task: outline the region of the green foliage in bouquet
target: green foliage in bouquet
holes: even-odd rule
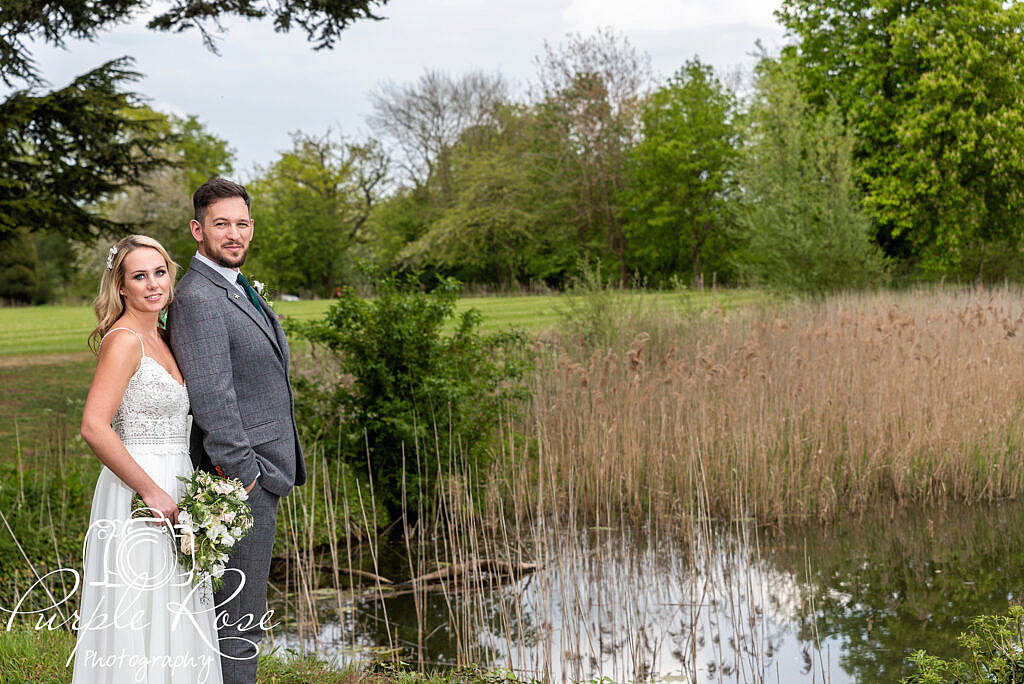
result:
[[[322,320],[286,324],[288,331],[327,349],[335,356],[340,376],[295,379],[297,416],[307,431],[308,439],[322,443],[326,454],[338,453],[358,471],[372,476],[376,493],[393,517],[401,513],[403,497],[410,506],[431,498],[438,477],[466,465],[475,472],[482,470],[492,454],[494,435],[502,414],[527,394],[522,379],[528,363],[524,334],[516,330],[487,336],[479,333],[480,315],[475,309],[461,313],[451,334],[442,331],[447,320],[455,316],[455,304],[462,286],[453,278],[443,278],[434,290],[425,292],[416,274],[376,278],[376,299],[361,299],[352,288],[346,289]]]
[[[223,576],[231,548],[252,529],[253,519],[244,486],[236,479],[221,478],[197,469],[190,478],[178,477],[186,486],[185,494],[178,503],[179,515],[173,533],[175,550],[179,563],[192,573],[192,583],[196,587],[209,578],[212,590],[216,592],[223,584]],[[132,504],[132,518],[151,518],[152,510],[147,508],[140,495],[135,494]]]

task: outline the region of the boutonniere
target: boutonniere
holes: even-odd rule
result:
[[[272,309],[274,308],[274,302],[266,299],[265,295],[266,287],[264,283],[258,280],[254,280],[252,283],[253,289],[262,297],[264,297],[264,300],[268,306]]]

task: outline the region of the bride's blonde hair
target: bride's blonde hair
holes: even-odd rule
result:
[[[136,249],[145,247],[155,249],[164,259],[167,267],[170,283],[167,301],[167,306],[173,301],[175,280],[178,266],[159,242],[152,238],[142,235],[130,235],[117,242],[112,248],[112,253],[107,255],[110,267],[106,268],[101,278],[98,294],[94,301],[93,307],[98,323],[88,338],[89,347],[97,354],[101,340],[125,311],[124,299],[119,293],[124,284],[124,261],[127,255]]]

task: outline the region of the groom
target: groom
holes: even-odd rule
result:
[[[258,642],[262,639],[268,579],[279,499],[305,480],[304,464],[295,423],[292,392],[289,382],[289,347],[276,316],[241,272],[253,234],[250,199],[244,187],[220,178],[205,182],[193,195],[194,217],[189,226],[198,248],[187,272],[176,288],[167,324],[171,346],[186,383],[193,416],[190,450],[194,466],[244,483],[255,522],[251,531],[232,551],[222,589],[215,594],[218,616],[220,646],[224,684],[249,684],[256,681]]]

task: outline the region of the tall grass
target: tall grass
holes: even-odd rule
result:
[[[1018,457],[1024,432],[1024,347],[1019,333],[1024,322],[1024,296],[1018,289],[939,291],[935,290],[840,296],[824,300],[683,315],[654,312],[641,321],[634,313],[630,342],[591,349],[581,354],[577,339],[554,336],[536,346],[541,363],[533,382],[529,421],[536,452],[510,478],[514,498],[532,498],[538,478],[549,487],[547,502],[569,501],[575,510],[604,510],[606,519],[675,518],[706,491],[710,513],[724,517],[751,516],[767,522],[790,518],[828,519],[882,504],[989,501],[1019,496],[1024,478],[1024,459]]]

